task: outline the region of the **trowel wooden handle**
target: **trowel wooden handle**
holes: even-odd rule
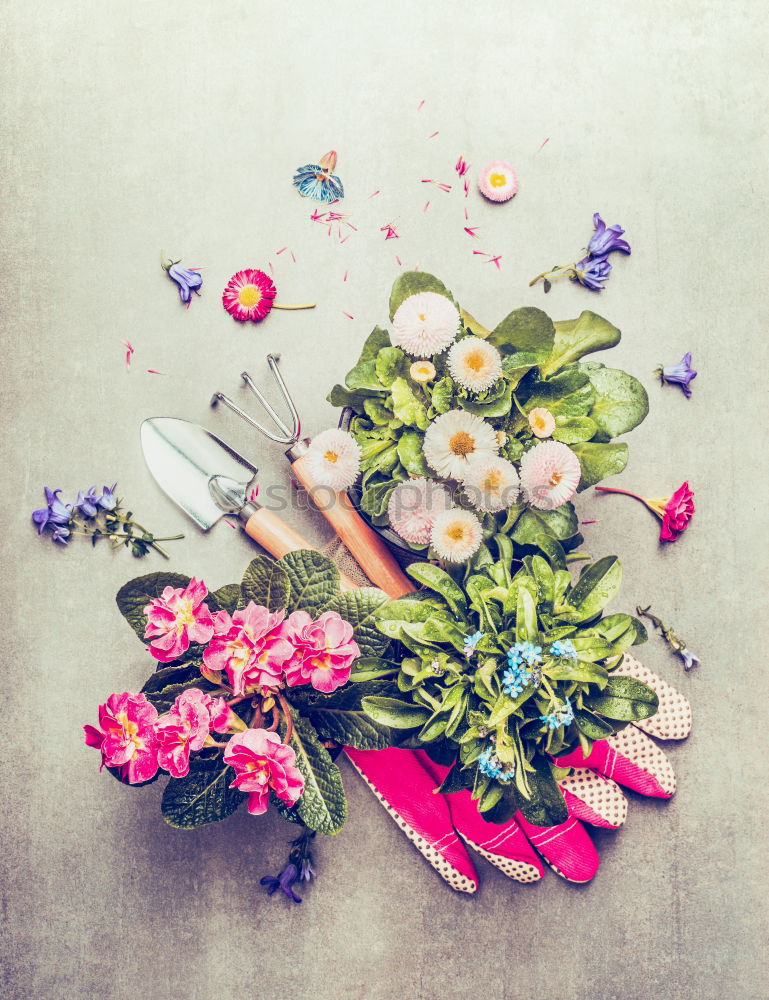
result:
[[[306,463],[306,456],[302,456],[292,463],[292,468],[298,480],[339,537],[352,554],[370,580],[392,598],[397,598],[414,591],[415,586],[404,574],[384,541],[359,515],[345,492],[334,493],[316,483]]]
[[[245,532],[272,555],[276,558],[281,558],[289,552],[301,549],[311,549],[317,551],[316,547],[308,543],[302,536],[283,521],[273,512],[263,508],[259,508],[250,517],[244,527]],[[340,583],[342,591],[357,589],[357,585],[342,573]]]

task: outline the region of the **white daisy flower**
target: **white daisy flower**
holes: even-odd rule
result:
[[[404,540],[411,543],[425,545],[429,543],[433,524],[439,513],[450,509],[453,505],[451,497],[443,485],[434,480],[421,477],[416,477],[398,484],[391,494],[388,506],[388,517],[391,528]]]
[[[433,292],[421,292],[410,296],[404,300],[394,314],[391,341],[393,345],[418,358],[426,358],[442,352],[454,341],[458,332],[460,321],[459,313],[454,305],[446,296]]]
[[[481,522],[472,512],[459,508],[454,508],[437,515],[431,534],[431,544],[439,558],[448,562],[461,563],[470,558],[479,548],[482,538],[482,529]]]
[[[555,429],[556,425],[555,417],[547,408],[541,407],[535,407],[529,412],[528,417],[529,426],[534,436],[541,439],[550,437]]]
[[[470,461],[463,482],[464,492],[475,508],[488,513],[496,513],[511,506],[519,496],[519,477],[515,466],[509,461],[499,456],[488,459],[474,459]]]
[[[498,445],[496,434],[492,426],[481,418],[457,408],[439,416],[429,425],[423,444],[423,453],[430,467],[439,475],[462,481],[467,470],[468,463],[471,458],[491,458],[497,455]]]
[[[410,377],[415,381],[419,383],[425,383],[435,378],[436,374],[436,367],[428,360],[420,360],[413,363],[410,367]]]
[[[534,507],[544,510],[552,510],[568,502],[576,491],[580,481],[581,469],[579,461],[575,453],[564,443],[545,440],[523,454],[520,464],[520,478],[525,499]]]
[[[360,468],[361,452],[358,444],[350,434],[338,429],[329,429],[320,433],[313,438],[305,457],[305,461],[314,481],[317,485],[329,488],[337,492],[348,488],[356,481]]]
[[[475,393],[480,393],[491,387],[502,375],[502,356],[495,346],[476,336],[468,336],[454,343],[448,354],[448,368],[455,381],[465,388]]]

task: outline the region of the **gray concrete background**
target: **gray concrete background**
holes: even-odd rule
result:
[[[648,998],[757,1000],[767,995],[765,740],[766,538],[766,15],[762,2],[462,3],[202,3],[8,1],[2,14],[2,290],[3,742],[4,997],[10,1000],[125,1000],[138,994],[203,1000],[247,997],[364,1000]],[[703,659],[700,671],[687,678],[658,638],[641,651],[645,662],[688,692],[696,713],[689,743],[672,749],[680,790],[670,804],[633,799],[626,829],[597,837],[603,863],[594,884],[574,888],[550,873],[537,886],[517,886],[479,860],[483,886],[474,899],[451,894],[351,773],[347,773],[352,815],[343,833],[318,845],[319,878],[300,907],[263,895],[257,878],[278,868],[291,830],[274,816],[255,820],[242,811],[224,824],[187,834],[165,827],[158,809],[160,785],[134,792],[97,773],[96,755],[82,747],[81,728],[110,691],[140,686],[148,663],[113,605],[116,589],[133,574],[165,568],[161,561],[38,541],[28,520],[47,484],[73,490],[117,479],[135,511],[157,532],[187,531],[169,567],[203,576],[212,588],[238,579],[254,550],[225,524],[202,537],[153,486],[139,453],[138,425],[145,416],[167,414],[200,420],[258,459],[265,483],[284,480],[283,458],[230,415],[207,410],[212,389],[236,392],[242,368],[259,374],[265,352],[278,349],[311,433],[336,419],[323,397],[351,364],[369,328],[384,320],[396,256],[440,276],[487,326],[518,305],[545,305],[556,319],[593,307],[623,329],[623,343],[604,360],[638,375],[650,391],[652,414],[631,437],[631,460],[620,484],[654,496],[691,481],[699,508],[691,530],[678,544],[661,549],[653,517],[628,499],[587,495],[579,500],[589,552],[620,554],[626,567],[622,609],[649,602],[677,627]],[[544,297],[527,279],[581,247],[595,209],[626,227],[633,249],[599,297],[565,282]],[[343,245],[308,220],[313,205],[294,193],[292,171],[335,147],[356,233]],[[318,301],[314,313],[274,313],[260,326],[237,326],[221,311],[219,293],[232,271],[272,261],[283,301]],[[522,184],[516,201],[500,208],[421,184],[422,177],[454,182],[453,164],[461,152],[478,168],[492,157],[511,160]],[[157,265],[160,248],[206,268],[203,295],[186,313]],[[690,350],[700,371],[691,400],[657,385],[651,371]],[[288,514],[315,543],[329,539],[319,516]],[[462,232],[464,204],[483,238],[475,243]],[[137,347],[130,375],[122,362],[125,337]],[[503,254],[500,272],[472,249]],[[394,220],[401,239],[385,241],[379,227]]]

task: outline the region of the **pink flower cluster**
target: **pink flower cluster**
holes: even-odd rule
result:
[[[86,745],[100,749],[102,756],[102,766],[117,768],[123,780],[132,785],[153,779],[160,766],[176,777],[182,777],[189,773],[189,753],[203,747],[210,732],[225,733],[243,725],[222,698],[213,698],[198,688],[189,688],[179,695],[168,713],[161,716],[143,694],[112,694],[99,709],[99,728],[89,725],[84,726]]]
[[[131,785],[151,780],[162,767],[175,778],[182,778],[190,772],[190,752],[200,750],[205,746],[211,732],[226,733],[244,726],[223,698],[213,698],[198,688],[189,688],[179,694],[169,712],[161,716],[143,694],[112,694],[99,709],[99,727],[84,725],[86,745],[99,749],[102,755],[102,766],[117,767],[122,779]],[[282,743],[277,733],[259,728],[238,732],[227,742],[223,760],[235,769],[236,775],[230,786],[248,794],[248,812],[259,815],[268,809],[270,789],[287,805],[294,805],[304,790],[302,774],[295,765],[296,757],[294,749]]]
[[[193,578],[184,590],[167,588],[143,609],[148,619],[144,638],[151,638],[150,652],[160,662],[169,662],[185,653],[192,641],[206,646],[203,655],[203,672],[209,677],[225,675],[235,695],[309,683],[318,690],[328,694],[348,681],[353,662],[361,655],[351,627],[337,612],[327,611],[314,620],[306,611],[295,611],[287,617],[284,609],[274,612],[253,602],[231,615],[224,609],[212,615],[203,600],[207,594],[205,584]]]

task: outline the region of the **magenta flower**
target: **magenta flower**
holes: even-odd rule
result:
[[[294,655],[286,667],[286,682],[291,686],[309,683],[315,688],[325,693],[330,693],[348,681],[353,663],[361,654],[358,646],[354,639],[352,626],[335,611],[326,611],[315,622],[306,611],[298,611],[291,614],[287,621],[294,647]]]
[[[287,805],[294,806],[304,790],[304,783],[301,773],[295,765],[296,757],[294,750],[281,742],[280,738],[276,733],[262,729],[249,729],[232,737],[224,751],[224,760],[236,771],[236,776],[229,786],[248,794],[248,811],[252,814],[262,814],[268,809],[270,790],[274,791],[278,798]]]
[[[142,783],[154,777],[158,770],[157,743],[154,726],[158,718],[157,709],[141,694],[136,695],[126,692],[121,694],[113,693],[99,709],[99,728],[88,725],[84,726],[85,744],[100,750],[102,755],[102,766],[118,769],[122,780],[130,784]]]
[[[248,690],[276,687],[282,682],[285,664],[291,657],[294,651],[283,622],[285,611],[271,612],[265,607],[250,602],[244,610],[236,611],[232,617],[225,611],[218,612],[215,619],[215,634],[205,651],[203,657],[205,670],[212,672],[224,671],[235,694],[242,695]]]
[[[203,644],[208,642],[214,634],[214,622],[209,608],[203,601],[208,592],[205,583],[193,577],[185,589],[166,587],[160,597],[152,600],[143,610],[149,621],[145,629],[145,638],[152,639],[149,648],[151,655],[160,662],[167,663],[173,661],[186,652],[192,642]]]
[[[212,722],[211,714],[212,698],[198,688],[189,688],[178,696],[169,712],[159,718],[156,723],[157,757],[159,765],[176,778],[185,777],[189,772],[190,752],[202,749],[209,734]]]

